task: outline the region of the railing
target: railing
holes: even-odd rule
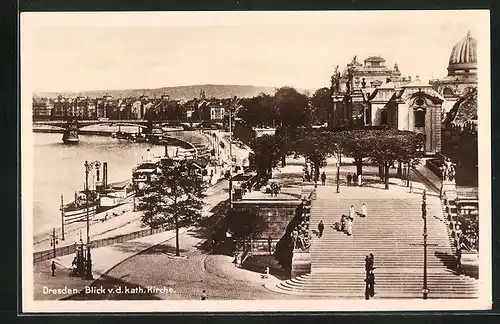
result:
[[[163,228],[158,228],[154,229],[146,228],[141,230],[134,232],[117,236],[95,240],[90,242],[90,248],[96,248],[103,247],[132,240],[159,233],[169,229]],[[54,249],[50,249],[33,253],[33,261],[34,263],[52,259],[52,258],[67,255],[72,254],[76,252],[76,244],[60,247],[55,249],[55,256],[54,253]]]

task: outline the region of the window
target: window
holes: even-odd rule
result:
[[[414,112],[414,126],[417,127],[425,127],[425,110],[421,108],[417,108]]]

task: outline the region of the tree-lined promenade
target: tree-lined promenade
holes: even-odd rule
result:
[[[326,157],[333,156],[340,162],[342,156],[354,158],[358,176],[362,174],[362,167],[365,160],[369,158],[372,163],[379,165],[381,178],[385,181],[385,188],[389,189],[389,168],[396,163],[408,165],[414,165],[418,163],[421,156],[421,150],[423,138],[419,135],[412,132],[389,129],[376,129],[370,128],[333,131],[324,129],[306,128],[279,128],[275,135],[264,135],[255,139],[252,144],[254,152],[253,161],[260,178],[270,178],[272,174],[272,169],[278,166],[280,161],[286,156],[291,154],[303,156],[313,164],[314,173],[313,178],[316,183],[319,178],[319,169],[326,164]]]

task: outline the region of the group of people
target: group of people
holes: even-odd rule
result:
[[[354,206],[355,205],[351,205],[349,210],[349,214],[348,215],[342,214],[341,218],[340,223],[335,223],[333,228],[344,233],[345,233],[349,236],[351,236],[353,231],[353,223],[355,216],[356,213],[358,216],[363,218],[367,216],[367,207],[365,203],[362,203],[361,210],[361,212],[356,212]]]
[[[346,177],[348,187],[349,186],[361,186],[362,184],[362,175],[357,175],[355,172],[354,174],[348,173]]]
[[[278,183],[274,182],[273,181],[270,185],[270,190],[271,198],[274,195],[276,198],[281,189]]]
[[[310,245],[310,241],[309,232],[306,225],[305,221],[303,221],[292,231],[291,235],[293,243],[293,249],[300,249],[304,250],[308,249]]]

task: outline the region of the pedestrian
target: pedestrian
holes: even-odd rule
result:
[[[361,210],[361,214],[360,216],[362,217],[366,217],[367,215],[367,207],[365,203],[362,203]]]
[[[319,237],[323,237],[322,236],[324,229],[324,224],[322,220],[321,220],[318,225]]]
[[[351,184],[352,176],[349,172],[347,175],[347,185],[350,186]]]
[[[52,276],[56,276],[55,275],[56,266],[55,261],[52,261],[51,267],[52,275]]]
[[[354,219],[355,212],[354,205],[351,205],[349,211],[349,217],[353,219]]]
[[[346,222],[346,234],[349,236],[353,235],[352,234],[352,229],[353,221],[353,217],[352,219],[349,215],[349,217],[347,217]]]
[[[374,290],[375,282],[375,278],[373,270],[371,270],[368,275],[369,285],[369,291],[370,297],[374,297],[375,293],[375,288]]]
[[[326,182],[326,174],[323,170],[323,174],[322,172],[321,177],[322,185],[324,186]]]
[[[201,300],[206,300],[207,297],[206,292],[207,291],[203,290],[201,296]]]
[[[375,269],[374,267],[374,263],[373,254],[371,253],[365,257],[365,271],[371,271]]]
[[[346,228],[346,216],[343,214],[341,217],[341,228],[340,228],[342,232],[345,232]]]
[[[367,270],[365,281],[365,299],[369,301],[370,297],[374,297],[375,293],[374,288],[375,282],[375,278],[374,274],[372,270],[368,271]]]
[[[369,255],[370,259],[371,270],[374,270],[375,269],[374,264],[374,256],[371,252]]]
[[[353,176],[353,186],[356,186],[358,182],[358,175],[355,173]]]
[[[370,264],[371,260],[369,256],[367,254],[365,257],[365,271],[368,272],[370,268]]]
[[[360,186],[361,188],[362,184],[362,175],[361,173],[358,177],[358,186]]]

